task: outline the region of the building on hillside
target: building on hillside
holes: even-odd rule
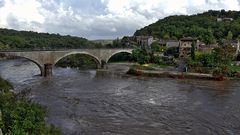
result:
[[[179,41],[173,40],[165,40],[161,39],[160,41],[159,39],[159,45],[162,47],[170,48],[173,47],[179,47]]]
[[[137,43],[142,46],[151,46],[151,45],[153,42],[154,41],[152,36],[136,36],[135,38]]]
[[[185,37],[181,39],[180,38],[179,47],[179,57],[184,58],[185,58],[191,53],[192,43],[195,42],[197,43],[197,39],[195,38],[189,37]]]
[[[212,44],[208,45],[204,44],[200,44],[198,48],[197,49],[198,51],[207,53],[211,53],[213,50],[213,49],[218,47],[218,45],[216,44]]]
[[[240,53],[239,52],[240,46],[240,44],[238,40],[226,40],[225,42],[224,40],[224,45],[229,45],[236,49],[236,54]]]
[[[170,41],[166,43],[166,48],[179,47],[179,43],[181,42],[178,41]]]
[[[226,40],[222,43],[225,45],[229,45],[235,48],[237,48],[238,44],[238,40]]]
[[[231,21],[230,22],[234,20],[233,18],[217,18],[217,22],[227,21]]]
[[[162,47],[166,47],[167,40],[161,39],[159,41],[159,46]]]
[[[124,37],[127,38],[127,42],[132,43],[132,44],[135,43],[138,45],[143,46],[151,46],[151,45],[154,41],[153,37],[151,36],[132,36],[128,37]]]

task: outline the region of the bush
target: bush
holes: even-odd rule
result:
[[[154,56],[153,61],[155,64],[162,64],[163,62],[162,57],[158,56]]]
[[[151,59],[150,54],[147,53],[146,48],[145,50],[142,46],[142,48],[135,48],[132,52],[132,59],[140,64],[144,64],[149,63]]]
[[[31,102],[25,98],[19,98],[11,92],[9,90],[11,87],[7,82],[2,79],[0,79],[0,106],[2,113],[2,119],[0,122],[0,127],[5,135],[56,135],[60,134],[60,131],[52,126],[48,127],[45,126],[44,118],[45,116],[45,112],[43,108],[39,105]]]

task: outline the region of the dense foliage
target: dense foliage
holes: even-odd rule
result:
[[[62,36],[58,34],[40,33],[28,31],[20,31],[5,29],[1,29],[0,27],[0,49],[21,49],[25,48],[32,49],[50,49],[69,48],[96,48],[103,47],[98,43],[94,43],[84,38],[79,37],[75,37],[67,35],[68,36]]]
[[[225,10],[218,11],[214,11],[210,10],[210,11],[200,14],[188,16],[187,15],[173,16],[167,17],[156,22],[139,30],[136,31],[134,35],[138,36],[139,35],[152,35],[152,36],[157,38],[172,39],[178,39],[184,37],[182,36],[187,36],[196,37],[202,41],[203,41],[208,44],[211,44],[217,42],[221,43],[224,39],[230,40],[232,39],[236,39],[240,34],[240,12],[238,11],[223,11]],[[217,21],[218,18],[230,18],[234,19],[232,21],[227,20]]]
[[[171,66],[175,65],[175,59],[172,57],[163,57],[155,54],[157,54],[160,50],[161,52],[161,49],[157,47],[152,48],[149,50],[144,47],[135,47],[135,49],[133,49],[132,54],[132,61],[137,62],[137,63],[142,65],[143,64],[147,64],[162,66]]]
[[[114,55],[110,58],[108,62],[125,62],[128,61],[126,62],[133,61],[132,59],[132,55],[128,53],[124,52],[120,53],[118,53]]]
[[[236,65],[233,64],[233,61],[235,57],[235,50],[232,46],[226,45],[224,45],[214,49],[212,53],[207,53],[197,52],[195,55],[195,59],[192,59],[190,56],[187,63],[188,65],[189,72],[206,73],[211,73],[214,75],[219,75],[231,77],[240,77],[240,67]]]
[[[150,53],[147,52],[145,48],[141,47],[136,47],[132,52],[132,59],[140,64],[150,63],[151,59],[151,57]]]
[[[20,94],[21,95],[16,95],[8,90],[12,88],[11,87],[7,82],[0,78],[0,109],[2,113],[2,117],[0,120],[0,127],[2,130],[4,135],[59,135],[60,131],[52,126],[47,127],[44,122],[45,112],[43,108],[39,105],[35,103],[33,103],[29,101]]]
[[[56,66],[63,67],[81,68],[82,69],[86,68],[90,69],[94,69],[96,68],[96,64],[97,64],[95,60],[90,56],[79,54],[73,54],[75,55],[70,55],[60,60],[56,65]]]

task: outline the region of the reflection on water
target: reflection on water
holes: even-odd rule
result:
[[[55,125],[61,128],[64,134],[81,135],[175,135],[238,135],[240,131],[240,81],[227,81],[221,82],[197,80],[178,80],[162,78],[134,77],[119,73],[113,74],[108,72],[82,71],[66,68],[54,68],[54,76],[50,78],[45,78],[38,76],[39,72],[38,67],[29,62],[18,60],[13,60],[9,61],[4,61],[0,63],[0,75],[14,84],[16,91],[26,88],[31,88],[31,98],[35,101],[47,107],[48,111],[47,122]]]

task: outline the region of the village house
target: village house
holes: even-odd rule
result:
[[[136,43],[137,45],[144,46],[151,46],[151,45],[154,41],[153,37],[151,36],[129,36],[131,37],[126,37],[128,38],[128,42],[133,44]]]
[[[159,41],[159,45],[162,47],[166,47],[167,49],[173,47],[179,47],[179,41],[173,40],[166,40],[162,39],[160,40]]]
[[[236,49],[236,54],[240,53],[239,52],[240,46],[240,44],[238,40],[226,40],[225,42],[224,40],[224,45],[229,45]]]
[[[175,47],[179,47],[179,43],[181,42],[178,41],[170,41],[166,43],[166,47],[167,49],[170,48]]]
[[[226,40],[222,43],[225,45],[229,45],[235,48],[237,48],[238,44],[238,40]]]
[[[189,57],[187,56],[191,53],[192,43],[195,42],[197,43],[197,39],[189,37],[185,37],[181,39],[180,38],[179,47],[179,57],[184,58]]]
[[[210,53],[214,50],[213,49],[218,47],[218,45],[216,44],[212,44],[208,45],[204,44],[200,44],[196,47],[198,47],[197,50],[201,52]]]
[[[153,37],[151,36],[136,36],[135,39],[136,37],[136,41],[139,45],[144,46],[149,46],[147,47],[151,46],[152,42],[153,44]]]

